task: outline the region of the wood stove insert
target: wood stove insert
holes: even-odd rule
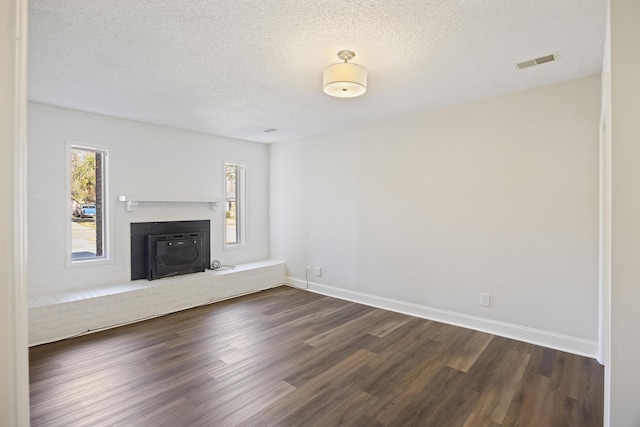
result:
[[[205,271],[210,265],[210,220],[200,221],[182,221],[135,223],[131,223],[131,281],[144,278],[151,280],[178,275]]]

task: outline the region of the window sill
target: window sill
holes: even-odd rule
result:
[[[69,258],[67,261],[67,267],[70,268],[86,267],[91,266],[95,266],[108,265],[112,264],[112,260],[108,256],[103,258],[95,258],[75,259]]]
[[[230,244],[226,244],[225,242],[224,249],[225,250],[232,250],[244,248],[247,246],[246,243],[242,242],[244,243]]]

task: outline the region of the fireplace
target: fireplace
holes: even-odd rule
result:
[[[205,220],[192,221],[155,222],[131,223],[131,280],[144,279],[151,280],[178,275],[205,271],[210,266],[210,220]]]

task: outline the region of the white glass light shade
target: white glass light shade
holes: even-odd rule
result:
[[[363,67],[359,65],[351,63],[336,63],[325,68],[323,80],[323,89],[326,94],[336,97],[341,97],[346,98],[359,96],[365,93],[367,88],[367,70]]]

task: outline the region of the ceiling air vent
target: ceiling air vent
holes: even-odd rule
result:
[[[549,55],[533,59],[515,64],[515,65],[517,69],[522,69],[545,63],[554,61],[556,60],[556,56],[554,54],[550,54],[552,55]]]

